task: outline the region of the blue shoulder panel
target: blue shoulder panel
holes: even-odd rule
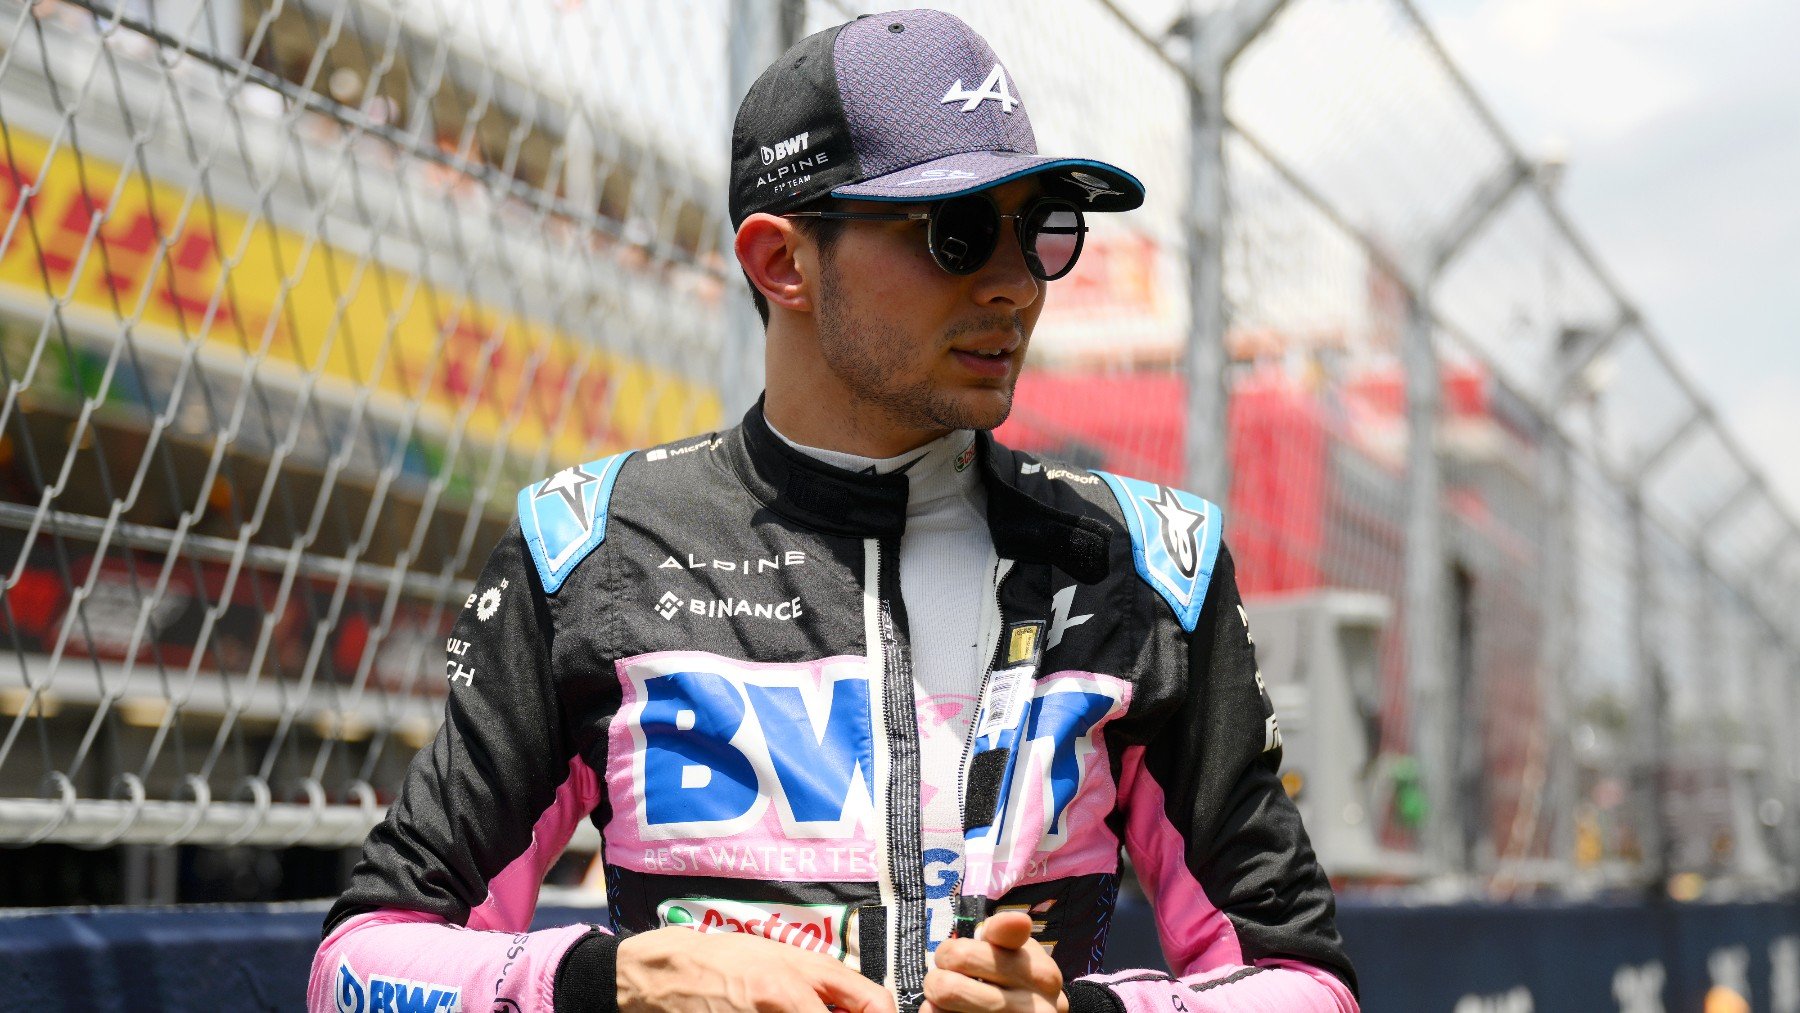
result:
[[[1216,505],[1185,491],[1096,470],[1109,487],[1124,513],[1132,540],[1134,558],[1139,574],[1169,602],[1185,632],[1194,632],[1219,551],[1222,513]]]
[[[523,488],[518,495],[518,511],[523,534],[547,594],[555,594],[576,565],[604,540],[610,497],[620,468],[632,452],[627,452],[568,468],[540,482]]]

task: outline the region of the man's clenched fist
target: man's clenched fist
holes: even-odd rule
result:
[[[828,1005],[853,1013],[897,1013],[894,998],[884,989],[836,960],[789,945],[753,936],[731,933],[703,933],[683,927],[667,927],[628,937],[620,943],[617,955],[618,1000],[621,1013],[786,1013],[790,1011],[823,1011]]]
[[[1060,970],[1042,944],[1031,938],[1032,919],[1021,910],[996,914],[978,926],[974,939],[951,939],[941,943],[935,953],[935,967],[925,977],[924,989],[927,1002],[921,1013],[962,1013],[1069,1013]]]

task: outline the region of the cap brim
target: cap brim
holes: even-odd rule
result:
[[[1115,166],[1091,159],[1062,158],[995,151],[976,151],[948,155],[871,179],[832,190],[830,196],[848,199],[905,202],[935,201],[980,191],[1026,176],[1045,176],[1046,190],[1074,201],[1085,210],[1109,212],[1134,210],[1144,202],[1144,187],[1133,175]]]

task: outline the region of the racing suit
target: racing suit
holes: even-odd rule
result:
[[[736,429],[570,467],[519,492],[519,516],[493,551],[446,644],[447,714],[435,740],[416,757],[388,817],[370,833],[347,890],[328,915],[308,986],[311,1010],[614,1010],[618,935],[671,925],[759,934],[842,959],[916,1009],[927,964],[927,881],[920,843],[921,788],[953,791],[963,801],[966,853],[957,912],[1024,908],[1064,975],[1071,1011],[1206,1010],[1355,1011],[1354,976],[1334,926],[1334,897],[1278,778],[1280,731],[1258,672],[1216,506],[1183,491],[1036,458],[980,436],[976,447],[998,566],[980,628],[992,651],[959,784],[922,786],[907,620],[895,563],[908,500],[906,476],[849,473],[803,455],[772,433],[757,405]],[[584,817],[602,832],[610,925],[528,930],[542,879]],[[1100,972],[1123,847],[1153,905],[1169,972]]]

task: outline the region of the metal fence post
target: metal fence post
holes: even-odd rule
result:
[[[1784,865],[1785,889],[1792,893],[1800,892],[1800,744],[1793,740],[1791,729],[1800,726],[1800,674],[1800,645],[1790,639],[1785,646],[1786,676],[1782,678],[1780,707],[1771,720],[1787,744],[1787,763],[1783,775],[1786,789],[1785,838],[1788,848]]]
[[[729,59],[727,117],[721,131],[729,138],[738,105],[760,73],[797,40],[804,21],[806,0],[780,0],[776,5],[763,0],[731,0],[729,5],[728,50]],[[719,253],[726,266],[730,291],[724,316],[726,333],[722,349],[718,380],[725,421],[735,421],[757,398],[764,384],[763,328],[745,283],[738,276],[734,251],[735,230],[727,216],[720,226]]]
[[[1578,785],[1573,734],[1572,678],[1577,644],[1575,615],[1578,601],[1579,568],[1574,463],[1569,441],[1552,426],[1545,435],[1542,471],[1546,485],[1541,540],[1540,590],[1541,635],[1538,662],[1545,698],[1547,750],[1544,796],[1539,809],[1548,816],[1547,847],[1549,860],[1561,871],[1574,866]]]
[[[1190,322],[1185,354],[1187,393],[1183,482],[1203,495],[1229,506],[1228,425],[1225,337],[1228,324],[1223,291],[1224,236],[1226,209],[1224,82],[1225,68],[1214,48],[1204,44],[1204,31],[1196,31],[1190,47],[1189,249],[1188,254]]]
[[[1189,86],[1189,328],[1184,359],[1187,388],[1183,480],[1190,489],[1230,506],[1228,355],[1225,348],[1229,317],[1224,290],[1224,249],[1228,209],[1225,145],[1226,130],[1225,87],[1232,63],[1284,8],[1288,0],[1234,0],[1207,14],[1201,0],[1189,0],[1184,19],[1189,42],[1185,71]]]
[[[1445,268],[1531,178],[1531,169],[1521,160],[1511,160],[1470,195],[1420,261],[1408,298],[1408,317],[1402,343],[1408,438],[1406,485],[1406,566],[1404,625],[1414,747],[1431,807],[1426,829],[1424,853],[1438,872],[1455,876],[1471,872],[1471,835],[1459,782],[1465,745],[1456,739],[1465,729],[1463,695],[1453,691],[1444,618],[1447,567],[1442,512],[1442,477],[1437,445],[1438,423],[1442,397],[1441,377],[1434,339],[1433,290]]]
[[[1641,479],[1627,490],[1626,508],[1631,547],[1630,627],[1635,669],[1639,680],[1637,755],[1641,757],[1636,773],[1646,810],[1642,824],[1647,897],[1654,902],[1666,901],[1673,859],[1673,844],[1668,817],[1666,750],[1668,746],[1666,678],[1651,636],[1650,616],[1653,575]]]
[[[1423,850],[1433,871],[1443,875],[1463,871],[1463,849],[1455,845],[1456,828],[1460,826],[1456,798],[1456,750],[1452,738],[1453,721],[1443,635],[1445,577],[1441,508],[1441,474],[1436,445],[1441,392],[1439,366],[1432,338],[1431,279],[1426,276],[1410,294],[1402,351],[1406,400],[1407,429],[1404,628],[1413,745],[1430,805]]]

